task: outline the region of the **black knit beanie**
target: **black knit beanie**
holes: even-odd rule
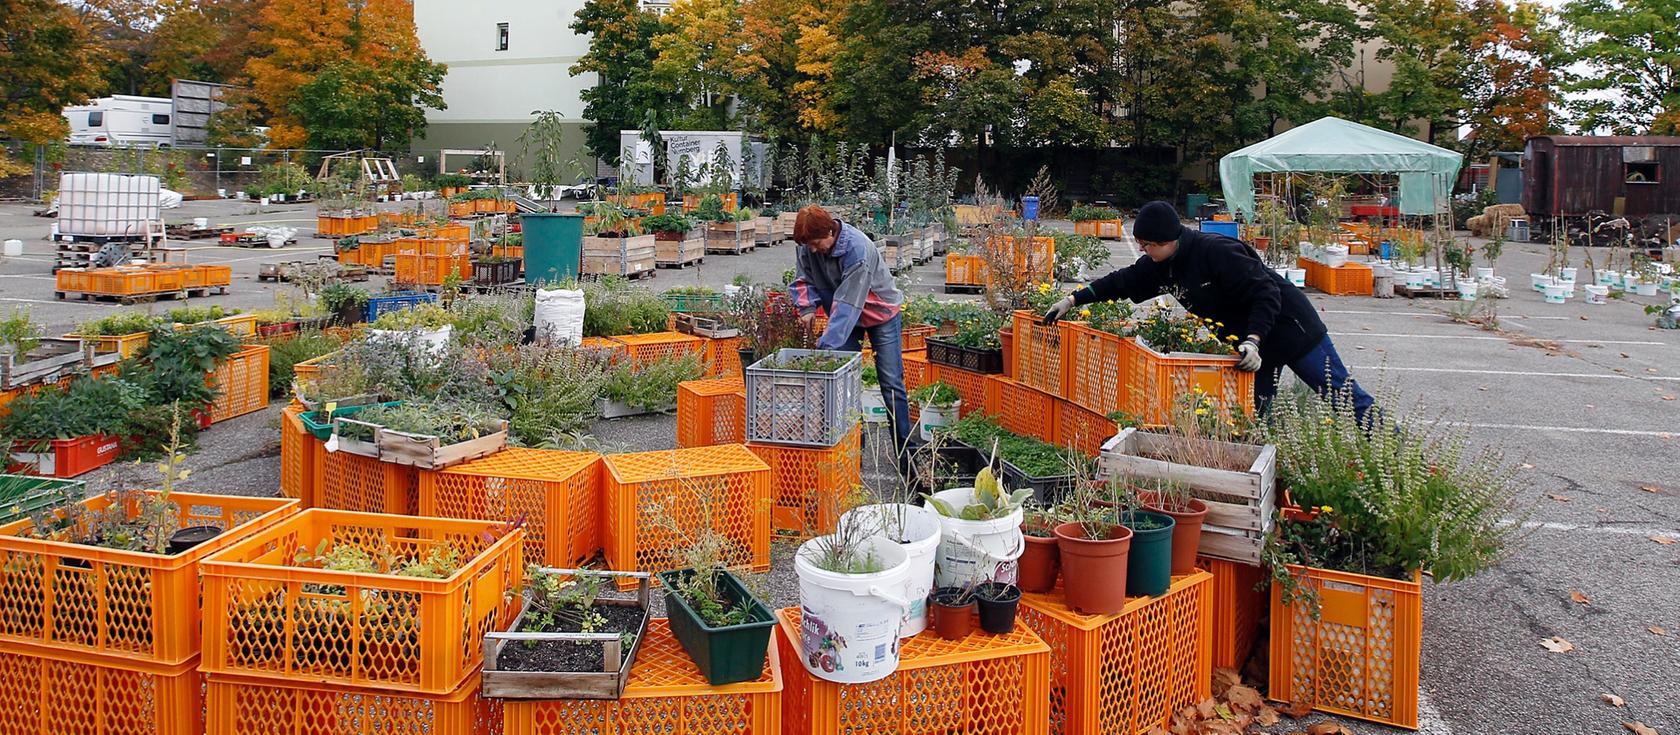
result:
[[[1139,241],[1161,242],[1176,242],[1183,230],[1177,213],[1172,204],[1157,200],[1145,204],[1140,210],[1133,227],[1133,237]]]

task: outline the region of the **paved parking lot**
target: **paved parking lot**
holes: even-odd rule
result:
[[[1527,287],[1527,274],[1545,262],[1540,245],[1508,244],[1498,269],[1516,288],[1498,305],[1499,332],[1451,322],[1445,314],[1451,302],[1311,295],[1360,382],[1392,391],[1399,408],[1470,425],[1476,441],[1499,445],[1524,466],[1527,535],[1501,567],[1471,581],[1426,587],[1422,733],[1617,733],[1625,720],[1641,721],[1665,734],[1680,731],[1680,706],[1673,695],[1680,655],[1680,543],[1680,505],[1680,332],[1656,330],[1637,296],[1605,305],[1549,305]],[[166,215],[172,223],[206,215],[215,224],[278,224],[300,227],[300,245],[278,250],[227,249],[208,242],[187,243],[191,262],[232,264],[235,279],[228,295],[192,300],[245,308],[267,308],[279,286],[255,280],[262,262],[310,259],[331,251],[328,241],[313,239],[313,207],[190,202]],[[0,239],[23,239],[24,256],[0,259],[0,307],[27,307],[57,333],[123,306],[54,300],[47,219],[31,218],[25,205],[0,205]],[[272,495],[278,473],[278,443],[273,409],[219,425],[206,434],[187,487],[198,491]],[[792,247],[781,246],[742,256],[709,256],[700,268],[659,272],[648,287],[726,283],[739,272],[770,282],[792,265]],[[667,416],[602,423],[597,434],[635,449],[670,446],[675,422]],[[936,290],[944,278],[938,264],[915,268],[913,291]],[[787,564],[778,564],[775,604],[788,604],[796,594]],[[1539,642],[1556,635],[1575,644],[1570,653],[1550,653]],[[1117,242],[1114,265],[1130,261],[1136,250]],[[1389,732],[1386,728],[1348,722],[1355,732]],[[1599,695],[1621,696],[1627,706],[1613,709]],[[1570,592],[1579,590],[1590,602],[1574,602]],[[164,311],[177,304],[165,300],[151,307]]]

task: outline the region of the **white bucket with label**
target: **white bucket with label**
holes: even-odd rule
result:
[[[1429,287],[1440,288],[1442,285],[1442,277],[1438,268],[1424,268],[1420,270],[1425,279],[1425,285]]]
[[[1545,274],[1539,274],[1531,273],[1531,286],[1532,290],[1544,293],[1545,287],[1553,282],[1553,278],[1549,275]]]
[[[971,521],[939,515],[943,530],[936,564],[935,587],[960,586],[975,582],[995,581],[1013,584],[1017,580],[1018,560],[1026,547],[1020,528],[1023,518],[1023,511],[1017,507],[1010,515],[1000,519],[984,521]],[[959,510],[974,502],[974,488],[955,488],[934,494],[936,498]]]
[[[888,423],[888,409],[878,387],[863,386],[861,397],[861,403],[864,421],[870,423]]]
[[[800,646],[802,663],[814,677],[843,684],[864,683],[880,680],[895,672],[899,662],[899,629],[910,602],[900,596],[910,568],[907,552],[897,543],[883,536],[871,536],[865,543],[866,550],[881,562],[881,571],[864,574],[845,574],[823,570],[814,561],[828,537],[819,537],[803,543],[796,552],[795,566],[799,582],[801,611]]]
[[[1457,289],[1460,301],[1473,301],[1477,300],[1480,286],[1476,281],[1466,278],[1460,278],[1457,282]]]
[[[1569,285],[1560,283],[1549,283],[1544,288],[1545,295],[1544,299],[1546,303],[1557,304],[1564,304],[1572,289]]]
[[[942,528],[939,515],[930,508],[895,503],[860,506],[841,516],[839,526],[846,529],[852,523],[864,523],[880,534],[899,544],[908,554],[909,568],[902,594],[909,603],[899,634],[902,639],[915,636],[927,627],[927,598],[932,590],[935,574],[936,553],[941,540]]]
[[[1617,275],[1606,271],[1598,271],[1596,275],[1596,285],[1608,287],[1618,285]]]
[[[1637,295],[1642,296],[1657,296],[1659,284],[1655,282],[1642,282],[1637,283],[1634,287]]]
[[[1349,248],[1344,245],[1331,245],[1324,248],[1323,263],[1330,268],[1338,268],[1346,264],[1349,258]]]
[[[1490,281],[1495,275],[1495,270],[1491,267],[1475,267],[1476,279],[1479,281]]]
[[[1302,268],[1290,268],[1288,271],[1288,279],[1290,283],[1298,288],[1304,288],[1306,285],[1306,269]]]
[[[949,408],[941,409],[925,404],[920,408],[919,421],[920,433],[923,440],[932,441],[934,429],[951,425],[956,421],[960,414],[961,406],[961,401],[957,400]]]
[[[1578,269],[1574,267],[1565,267],[1561,269],[1561,273],[1560,280],[1567,282],[1573,282],[1576,280]]]
[[[1586,290],[1586,297],[1585,302],[1589,304],[1600,305],[1606,304],[1609,291],[1608,285],[1599,285],[1589,284],[1582,287]]]
[[[1421,289],[1427,285],[1427,278],[1423,272],[1416,270],[1411,270],[1403,273],[1405,285],[1411,289]]]
[[[1288,281],[1290,271],[1291,269],[1287,266],[1279,266],[1272,269],[1282,278]]]

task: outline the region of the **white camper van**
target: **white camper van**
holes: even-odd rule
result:
[[[122,95],[94,99],[91,105],[66,107],[63,112],[70,125],[69,143],[73,145],[96,146],[121,146],[144,145],[167,147],[173,145],[173,104],[172,99]]]

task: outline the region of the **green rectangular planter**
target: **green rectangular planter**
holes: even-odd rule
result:
[[[43,510],[80,501],[85,496],[85,482],[81,480],[69,480],[18,474],[0,474],[0,523],[7,523]]]
[[[716,628],[707,625],[675,590],[677,584],[691,574],[693,570],[676,570],[657,573],[666,593],[666,612],[671,632],[694,661],[709,683],[715,686],[757,680],[763,673],[770,637],[775,621],[769,610],[757,599],[751,595],[734,575],[726,571],[722,573],[721,585],[726,593],[738,600],[751,600],[751,622],[739,625]]]
[[[578,277],[581,259],[584,216],[579,214],[543,213],[528,213],[522,215],[524,273],[527,284],[552,284]]]
[[[353,415],[371,407],[373,404],[352,406],[335,409],[330,416],[326,416],[324,411],[314,411],[301,413],[299,417],[306,429],[320,441],[325,441],[331,436],[333,428],[333,418]],[[387,407],[400,405],[401,402],[387,402],[376,405]]]

